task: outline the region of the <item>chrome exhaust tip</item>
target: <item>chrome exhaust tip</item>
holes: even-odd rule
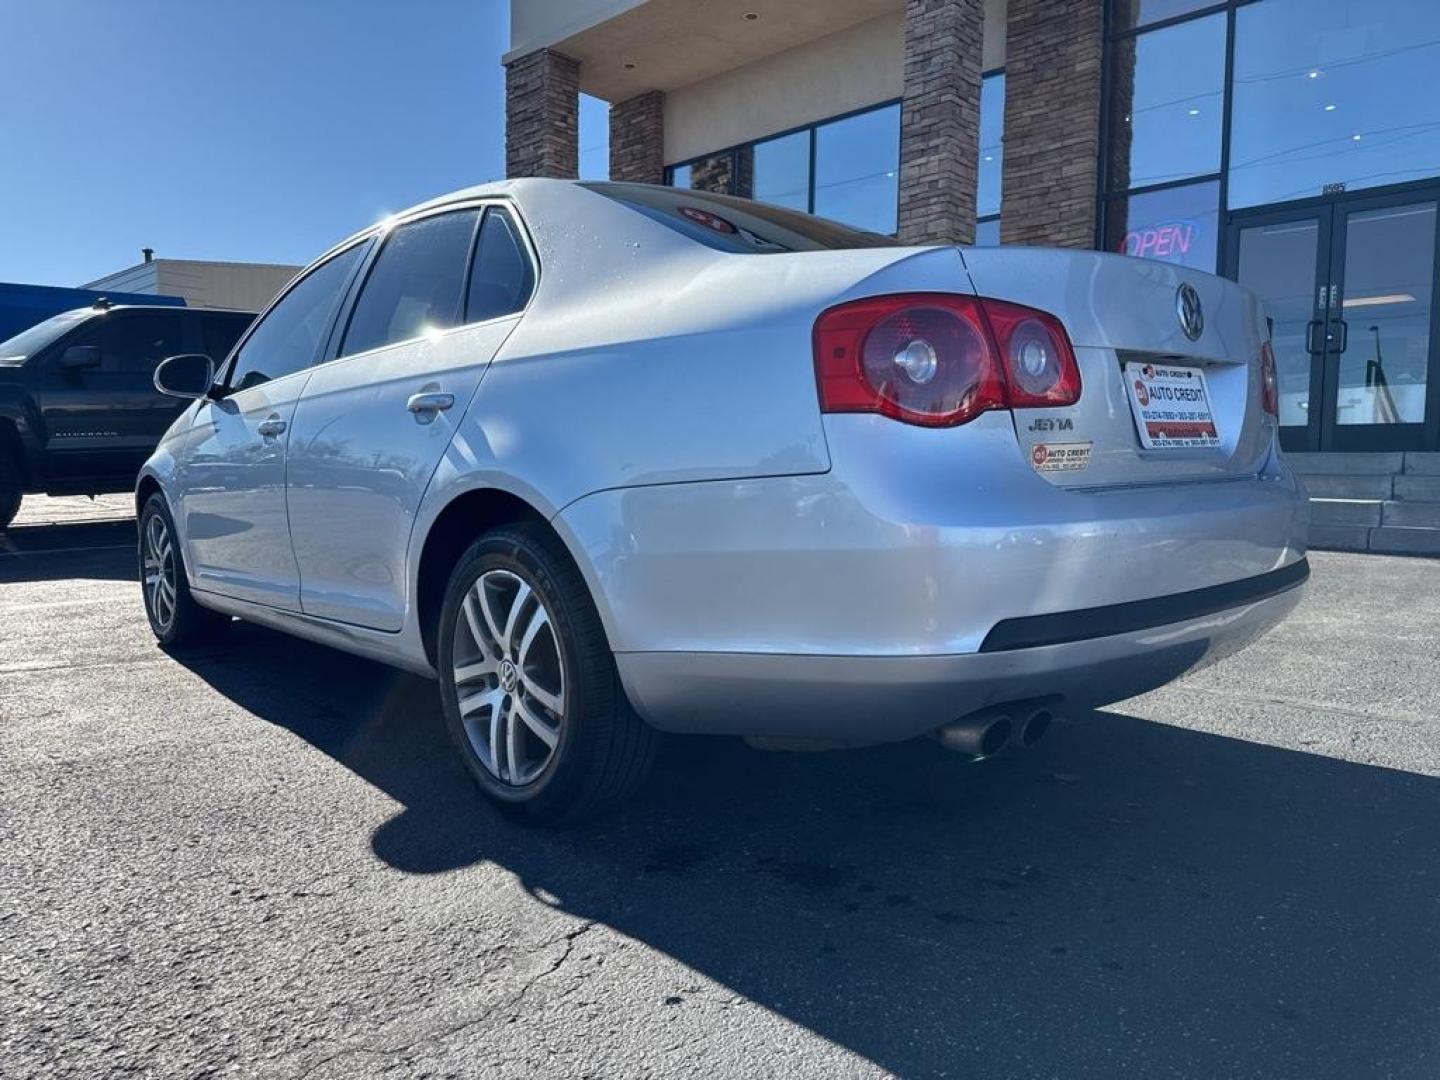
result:
[[[947,724],[936,730],[935,736],[946,748],[978,761],[991,757],[1003,750],[1010,741],[1013,729],[1011,717],[1005,713],[980,713],[965,717]]]

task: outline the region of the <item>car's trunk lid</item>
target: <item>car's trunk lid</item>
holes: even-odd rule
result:
[[[966,249],[961,253],[975,293],[1048,311],[1062,321],[1075,348],[1083,383],[1081,400],[1072,407],[1014,410],[1017,438],[1036,471],[1058,487],[1099,486],[1255,475],[1264,465],[1273,433],[1261,406],[1258,366],[1267,327],[1257,297],[1234,283],[1211,275],[1158,262],[1101,253],[1018,248]],[[1203,385],[1214,427],[1213,439],[1206,431],[1198,388]],[[1181,293],[1189,293],[1189,332]],[[1142,436],[1141,423],[1147,424],[1150,446]]]

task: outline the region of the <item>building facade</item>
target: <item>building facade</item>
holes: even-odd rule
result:
[[[915,243],[1039,244],[1110,249],[1228,275],[1255,289],[1268,305],[1282,386],[1282,439],[1291,451],[1381,453],[1402,472],[1405,452],[1440,451],[1440,244],[1440,98],[1428,80],[1440,59],[1440,4],[1432,0],[753,0],[735,4],[696,0],[512,0],[512,47],[507,56],[508,165],[512,174],[575,175],[578,92],[610,101],[610,176],[732,193],[796,207]]]
[[[263,309],[300,270],[299,266],[154,258],[147,253],[142,262],[85,284],[82,288],[102,292],[122,291],[129,293],[179,297],[189,307],[258,312]]]

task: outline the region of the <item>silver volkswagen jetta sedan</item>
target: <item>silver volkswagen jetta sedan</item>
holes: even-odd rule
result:
[[[162,645],[183,645],[237,616],[437,678],[449,727],[471,774],[489,798],[536,821],[582,817],[634,789],[654,756],[658,731],[732,733],[776,744],[863,744],[931,734],[977,758],[1037,738],[1051,715],[1131,697],[1247,644],[1295,607],[1305,578],[1306,500],[1276,449],[1276,375],[1257,298],[1232,282],[1168,265],[1094,252],[908,246],[788,210],[729,197],[642,185],[518,179],[442,197],[346,239],[296,278],[224,360],[175,356],[156,373],[161,390],[194,398],[144,468],[137,488],[145,610]]]

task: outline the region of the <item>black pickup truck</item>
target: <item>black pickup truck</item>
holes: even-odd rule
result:
[[[139,469],[186,401],[160,394],[153,385],[154,368],[166,357],[182,353],[207,353],[219,363],[254,319],[253,313],[152,306],[119,306],[100,301],[93,307],[61,313],[0,343],[0,532],[11,523],[25,493],[91,495],[132,489]]]

